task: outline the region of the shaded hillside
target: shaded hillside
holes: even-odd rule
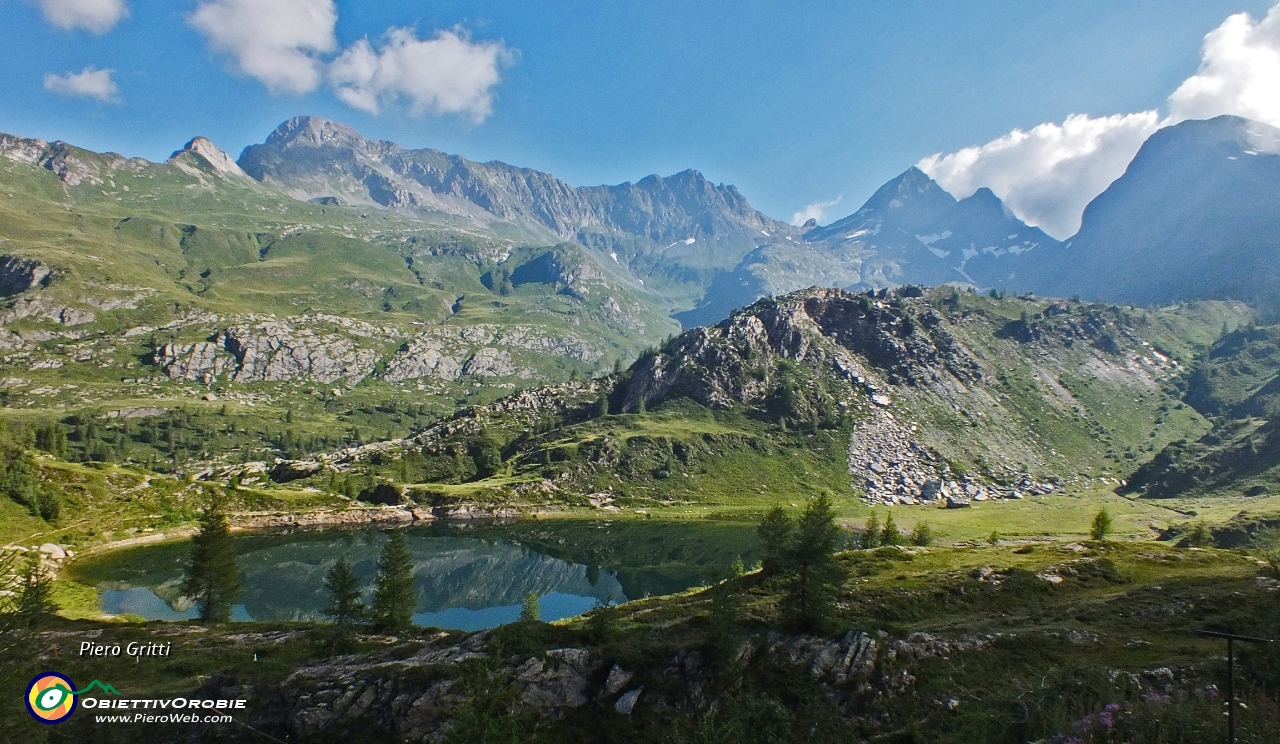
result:
[[[1263,303],[1274,310],[1279,279],[1280,235],[1274,227],[1280,223],[1280,130],[1243,118],[1225,116],[1206,121],[1189,121],[1158,131],[1144,144],[1122,177],[1087,206],[1080,231],[1059,253],[1059,260],[1044,263],[1033,287],[1051,294],[1072,294],[1147,305],[1203,298],[1226,298]]]

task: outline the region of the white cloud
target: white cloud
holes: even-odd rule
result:
[[[431,39],[419,39],[412,29],[394,28],[387,31],[385,44],[377,50],[366,40],[357,41],[331,64],[329,76],[338,97],[350,106],[376,114],[385,106],[403,97],[414,114],[466,114],[478,123],[492,112],[493,88],[500,80],[501,68],[513,59],[513,52],[500,41],[473,42],[459,31],[440,31]]]
[[[967,196],[981,186],[990,187],[1022,219],[1061,239],[1077,231],[1084,207],[1122,174],[1145,139],[1158,128],[1190,119],[1204,119],[1230,113],[1280,127],[1280,2],[1259,22],[1245,12],[1231,16],[1205,37],[1201,67],[1169,97],[1170,116],[1161,121],[1156,111],[1096,118],[1074,114],[1062,124],[1045,123],[1027,132],[1016,130],[987,144],[926,158],[917,165],[957,197]]]
[[[1001,197],[1016,215],[1055,237],[1064,238],[1076,233],[1085,205],[1122,174],[1144,141],[1161,125],[1157,111],[1093,118],[1086,115],[1071,115],[1062,124],[1046,123],[1025,132],[1017,129],[994,141],[946,155],[936,154],[920,161],[918,167],[958,198],[965,198],[984,185]]]
[[[1237,115],[1280,127],[1280,4],[1276,4],[1262,21],[1256,21],[1247,12],[1234,15],[1205,37],[1201,64],[1197,73],[1185,81],[1169,98],[1171,124],[1188,119],[1203,119],[1225,114]]]
[[[337,20],[337,10],[333,0],[206,0],[198,5],[188,22],[206,37],[215,50],[229,55],[238,71],[260,80],[273,92],[307,93],[316,89],[323,80],[323,62],[317,55],[333,51],[338,47],[334,31]]]
[[[38,4],[47,20],[54,25],[65,30],[80,28],[99,34],[107,32],[130,13],[124,0],[38,0]]]
[[[843,197],[837,197],[835,200],[811,203],[793,215],[792,224],[798,226],[802,225],[810,219],[814,219],[820,224],[824,222],[829,209],[839,204]]]
[[[113,102],[117,101],[118,87],[112,77],[114,70],[88,67],[78,73],[68,73],[64,75],[46,74],[44,78],[44,88],[48,91],[65,96],[93,98],[105,102]]]

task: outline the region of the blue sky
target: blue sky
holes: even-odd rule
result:
[[[852,212],[883,182],[930,155],[952,153],[1079,114],[1095,118],[1155,111],[1147,120],[1125,120],[1130,141],[1170,115],[1170,94],[1210,62],[1203,39],[1236,13],[1247,12],[1260,22],[1274,2],[1237,0],[921,2],[739,2],[559,3],[255,0],[252,13],[236,0],[180,0],[0,0],[0,63],[7,93],[0,102],[0,130],[160,160],[196,134],[208,136],[234,156],[290,116],[313,113],[350,123],[368,136],[547,170],[576,185],[613,183],[695,167],[715,181],[733,183],[762,211],[785,220],[808,205],[841,199],[825,209],[824,222]],[[955,193],[990,184],[1034,218],[1025,175],[994,167],[989,151],[976,151],[975,159],[938,160],[930,171]],[[1103,137],[1123,127],[1108,120],[1089,136]],[[401,68],[440,63],[452,72]],[[1102,167],[1084,191],[1112,172]]]

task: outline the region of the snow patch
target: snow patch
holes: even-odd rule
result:
[[[948,230],[939,234],[923,236],[917,235],[915,237],[926,246],[930,246],[934,243],[948,238],[953,235],[952,231]]]

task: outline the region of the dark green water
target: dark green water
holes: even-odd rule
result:
[[[415,622],[419,625],[468,630],[490,627],[515,620],[529,591],[539,596],[544,621],[579,615],[598,604],[676,592],[722,578],[738,555],[750,566],[759,556],[753,524],[658,522],[523,521],[509,524],[436,525],[408,530],[408,545],[414,557],[418,600]],[[237,536],[235,540],[244,591],[232,614],[237,621],[320,621],[327,598],[321,585],[325,572],[342,555],[351,562],[368,595],[372,592],[377,560],[387,534],[376,529]],[[179,590],[190,547],[186,542],[126,550],[75,564],[72,576],[98,587],[103,610],[112,614],[136,614],[151,620],[183,620],[195,617],[197,611]]]

